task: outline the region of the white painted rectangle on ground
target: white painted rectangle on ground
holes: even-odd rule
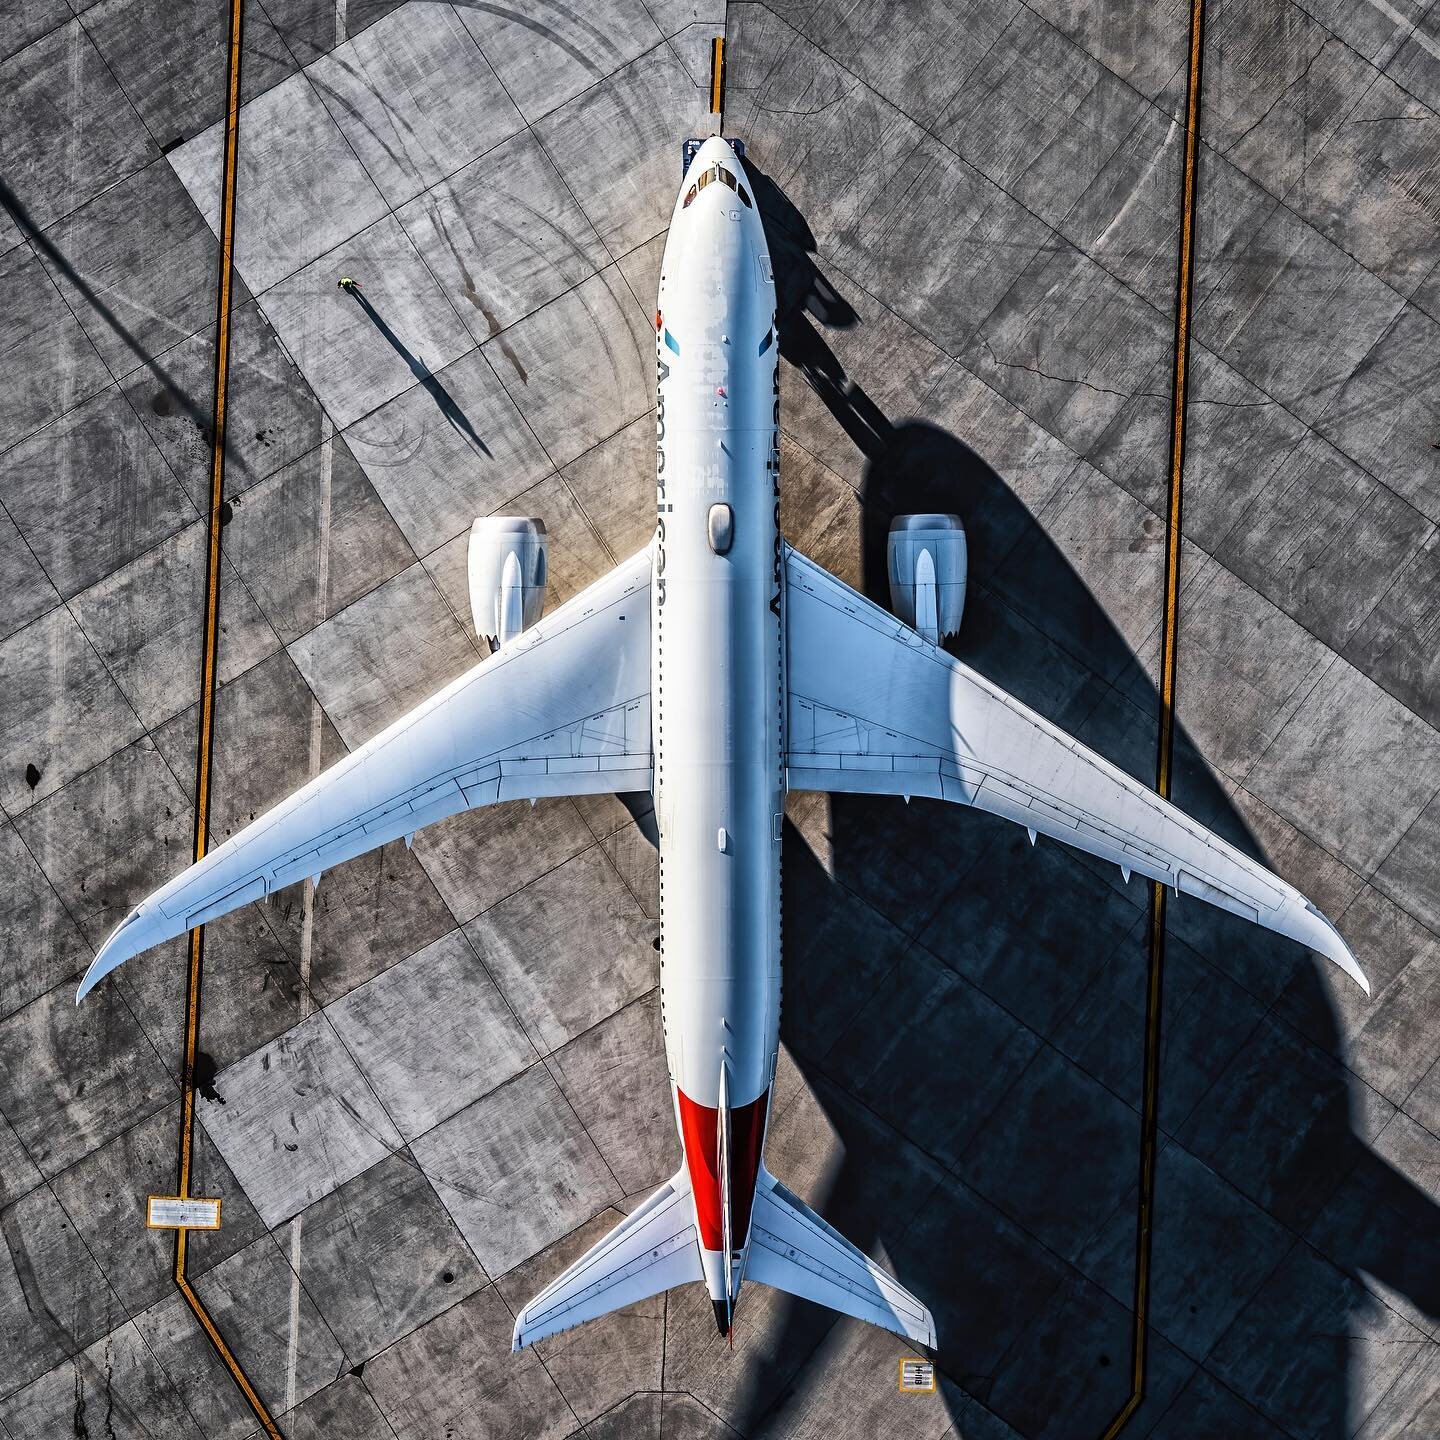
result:
[[[162,1228],[218,1230],[220,1226],[221,1199],[215,1198],[175,1197],[150,1195],[147,1200],[147,1228]]]

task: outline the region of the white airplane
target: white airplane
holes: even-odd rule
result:
[[[742,1282],[768,1284],[934,1347],[931,1311],[784,1187],[765,1167],[763,1150],[778,1053],[781,976],[781,834],[788,789],[929,797],[978,807],[1096,855],[1313,947],[1369,989],[1341,934],[1300,892],[938,647],[959,625],[966,573],[965,531],[954,515],[897,518],[888,548],[894,614],[884,611],[785,544],[779,529],[777,314],[771,259],[739,149],[718,136],[700,144],[684,173],[663,258],[657,310],[657,527],[650,545],[542,620],[548,538],[540,521],[505,517],[476,520],[470,544],[470,592],[476,628],[494,647],[485,660],[144,900],[107,939],[86,973],[76,1001],[129,956],[461,810],[526,798],[651,790],[659,822],[663,1030],[683,1164],[672,1178],[519,1312],[512,1339],[517,1348],[687,1281],[706,1285],[720,1332],[728,1334]]]

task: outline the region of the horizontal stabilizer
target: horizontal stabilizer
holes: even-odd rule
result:
[[[703,1280],[688,1177],[684,1168],[527,1304],[516,1317],[512,1346],[514,1350],[686,1282]]]
[[[745,1280],[757,1281],[899,1334],[933,1349],[937,1340],[930,1310],[772,1176],[763,1170],[756,1191]]]

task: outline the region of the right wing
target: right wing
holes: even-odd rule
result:
[[[928,1308],[767,1171],[762,1171],[755,1193],[745,1278],[804,1298],[891,1331],[933,1349],[936,1344],[934,1321]]]
[[[647,790],[653,785],[650,722],[650,552],[648,548],[605,576],[147,897],[109,936],[87,971],[77,995],[77,1004],[103,976],[134,955],[243,905],[460,811],[514,799]]]
[[[1330,958],[1369,993],[1369,983],[1339,932],[1302,893],[1144,785],[792,549],[786,546],[787,786],[793,789],[932,797],[982,809],[1113,862],[1128,876],[1132,870],[1300,942]]]

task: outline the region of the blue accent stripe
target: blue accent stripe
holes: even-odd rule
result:
[[[758,353],[762,357],[770,347],[773,340],[773,328],[768,330],[765,336],[760,343]]]
[[[667,347],[678,356],[681,352],[678,343],[670,333],[667,328],[664,332],[664,341]]]

